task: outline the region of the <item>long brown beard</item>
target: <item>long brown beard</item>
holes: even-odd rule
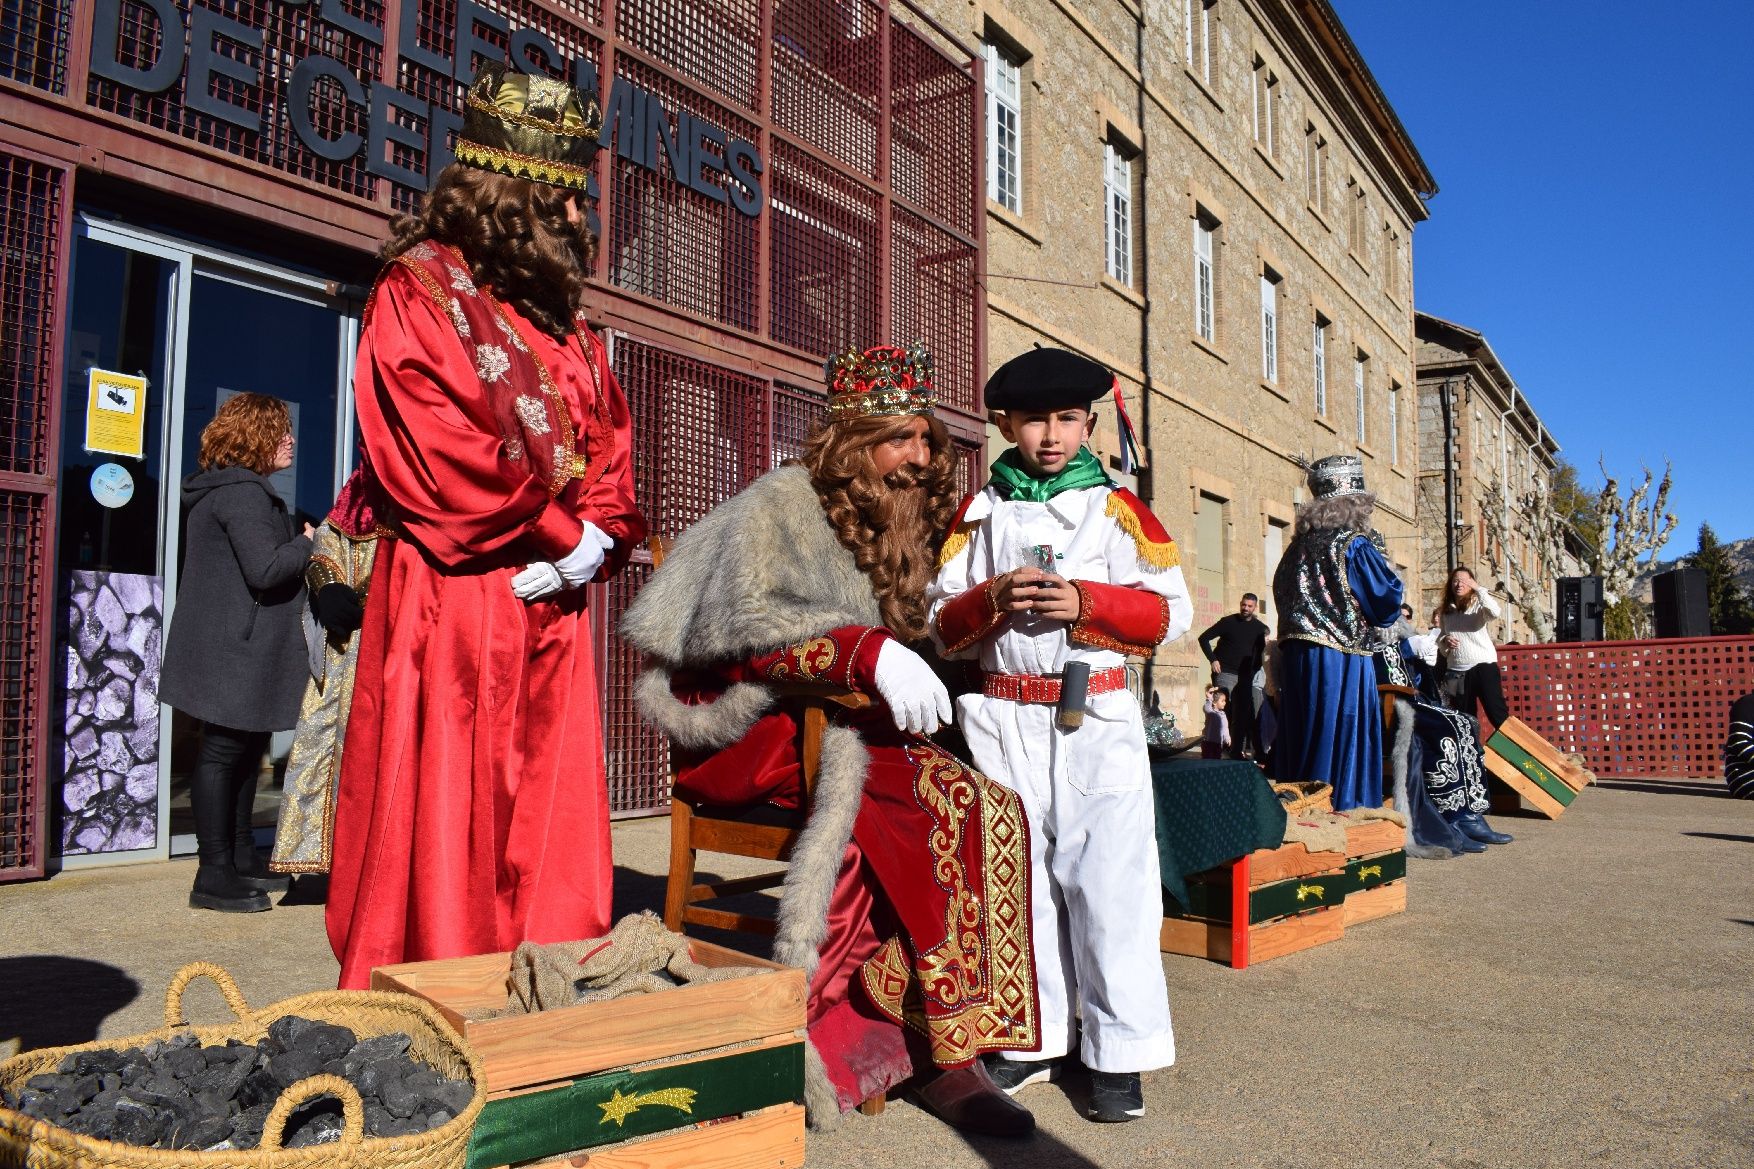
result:
[[[919,469],[904,465],[879,479],[870,464],[869,447],[897,422],[892,419],[871,419],[828,426],[813,437],[800,461],[808,468],[826,516],[842,545],[852,552],[857,566],[869,579],[885,625],[905,641],[921,639],[927,631],[925,591],[936,573],[937,548],[955,505],[953,451],[941,423],[933,420],[934,456],[929,467]]]

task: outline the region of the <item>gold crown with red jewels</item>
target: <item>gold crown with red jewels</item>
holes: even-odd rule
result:
[[[931,414],[936,403],[933,357],[922,341],[915,341],[906,346],[880,345],[862,351],[850,350],[829,359],[824,368],[829,390],[828,409],[830,418],[837,421],[849,418]]]

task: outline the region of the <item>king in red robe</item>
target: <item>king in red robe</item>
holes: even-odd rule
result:
[[[794,713],[775,705],[772,684],[801,680],[854,689],[873,699],[869,709],[836,718],[823,735],[813,803],[792,854],[779,906],[774,956],[809,973],[806,1103],[814,1126],[917,1074],[920,1102],[957,1127],[1007,1136],[1030,1132],[1032,1118],[994,1086],[978,1056],[988,1052],[1035,1049],[1041,1041],[1030,935],[1029,836],[1021,803],[928,738],[950,711],[946,690],[910,643],[925,644],[925,589],[935,571],[937,539],[954,506],[953,453],[947,431],[931,414],[930,358],[923,351],[880,348],[838,360],[827,423],[816,430],[799,462],[768,473],[685,532],[626,614],[621,632],[645,657],[639,706],[678,751],[677,792],[696,804],[728,809],[768,803],[796,808],[802,799]]]
[[[584,585],[617,572],[646,531],[633,496],[630,414],[599,340],[576,313],[589,245],[571,190],[582,190],[596,136],[595,103],[567,85],[487,66],[472,89],[456,164],[442,173],[420,217],[399,223],[387,266],[368,302],[354,381],[363,456],[343,521],[380,532],[338,785],[327,924],[345,988],[365,987],[377,965],[511,949],[522,941],[553,942],[602,935],[610,925],[611,854],[598,688]],[[528,218],[536,245],[576,265],[576,279],[532,263],[530,237],[501,236],[483,253],[480,241],[505,209]]]

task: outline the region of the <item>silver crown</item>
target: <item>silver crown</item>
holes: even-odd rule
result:
[[[1342,454],[1325,457],[1308,466],[1307,477],[1308,486],[1317,499],[1366,493],[1362,460],[1358,456]]]

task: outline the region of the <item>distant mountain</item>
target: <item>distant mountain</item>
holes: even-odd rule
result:
[[[1754,599],[1754,536],[1723,544],[1735,569],[1735,576],[1744,596]],[[1657,574],[1678,567],[1686,567],[1690,559],[1689,555],[1656,562],[1638,577],[1635,586],[1635,596],[1647,603],[1651,602],[1653,593],[1651,578]]]

